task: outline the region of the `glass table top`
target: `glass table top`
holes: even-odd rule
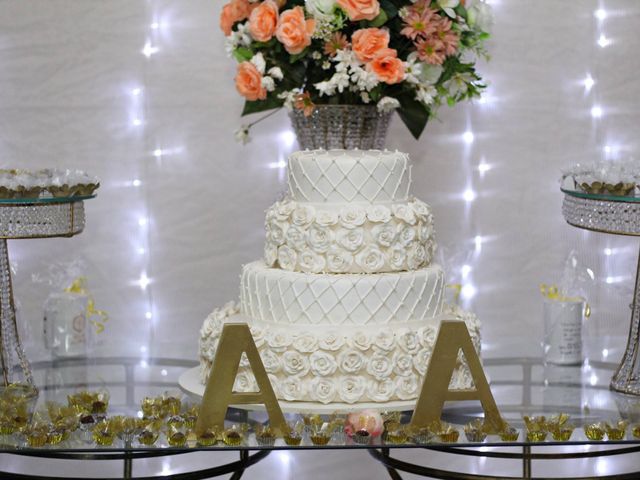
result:
[[[92,199],[98,195],[94,194],[95,195],[80,195],[68,197],[50,197],[28,198],[0,198],[0,206],[5,205],[13,206],[22,205],[54,204],[61,203],[72,203]]]
[[[542,442],[528,442],[522,416],[570,414],[570,421],[576,428],[568,442],[561,442],[563,446],[597,444],[633,447],[640,444],[640,438],[633,437],[632,428],[640,422],[640,397],[627,396],[610,391],[607,387],[616,364],[604,362],[593,362],[578,366],[545,366],[540,358],[517,358],[485,358],[484,365],[496,402],[505,420],[519,431],[518,441],[503,442],[498,435],[489,435],[483,443],[468,442],[463,431],[464,425],[483,416],[479,402],[450,402],[445,405],[443,420],[452,424],[460,433],[456,443],[443,443],[436,437],[427,445],[434,447],[548,446],[560,444],[550,438]],[[177,382],[180,374],[196,365],[195,361],[164,358],[150,358],[107,357],[90,359],[72,358],[33,363],[34,379],[40,390],[35,411],[46,417],[48,401],[66,404],[68,395],[83,390],[106,390],[109,394],[107,418],[117,415],[142,417],[141,403],[144,398],[166,394],[182,397],[183,406],[193,405],[196,400],[179,391]],[[165,434],[161,434],[153,446],[142,445],[135,439],[129,443],[116,439],[111,446],[96,446],[89,432],[78,430],[66,440],[54,446],[29,448],[24,434],[0,435],[0,453],[35,450],[41,453],[84,452],[143,452],[163,450],[187,451],[202,450],[320,449],[413,448],[426,446],[407,442],[399,444],[386,443],[376,436],[369,445],[356,444],[349,438],[334,438],[325,446],[314,445],[305,434],[300,447],[286,446],[282,438],[278,438],[273,446],[258,446],[251,428],[241,445],[231,447],[220,443],[210,447],[203,447],[192,442],[180,447],[170,447]],[[625,418],[629,423],[623,440],[592,441],[585,436],[583,426],[597,422],[615,422]],[[267,421],[265,412],[230,409],[227,418],[229,425],[242,422],[254,427]],[[284,414],[288,421],[300,420],[300,415]],[[411,412],[402,412],[402,422],[409,422]],[[354,412],[359,411],[358,406],[354,404]]]

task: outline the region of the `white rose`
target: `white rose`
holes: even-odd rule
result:
[[[367,217],[369,221],[379,223],[388,223],[391,219],[391,212],[389,208],[385,206],[381,205],[373,205],[368,208],[367,213]]]
[[[316,213],[315,222],[316,224],[322,227],[327,227],[335,225],[338,221],[338,216],[335,212],[328,210],[320,210]]]
[[[225,304],[222,308],[225,315],[225,316],[229,316],[234,315],[240,313],[240,309],[238,305],[234,301],[230,301]]]
[[[481,0],[471,0],[470,5],[466,5],[467,11],[467,19],[469,26],[470,26],[478,31],[486,32],[490,32],[493,22],[493,13],[490,5]]]
[[[393,370],[393,364],[389,357],[381,353],[375,353],[369,360],[366,367],[366,371],[376,379],[378,380],[382,380],[389,377]]]
[[[385,258],[382,252],[376,246],[368,246],[356,255],[356,262],[366,273],[373,273],[382,269],[385,262]]]
[[[397,245],[390,249],[386,253],[388,262],[391,267],[396,270],[400,270],[404,268],[404,265],[406,257],[406,253],[404,248]]]
[[[342,225],[346,228],[351,229],[360,226],[365,223],[366,217],[366,211],[361,207],[354,205],[349,205],[342,208],[340,212],[340,221]]]
[[[414,199],[410,204],[414,212],[419,220],[425,220],[431,216],[431,211],[429,205],[422,201],[418,199]]]
[[[414,355],[421,347],[418,336],[414,331],[409,330],[405,330],[397,335],[397,342],[400,348],[407,353]]]
[[[216,308],[211,314],[215,320],[219,323],[224,321],[226,319],[227,315],[224,309],[222,308]]]
[[[303,250],[306,246],[307,235],[305,230],[292,224],[286,232],[286,242],[288,246],[298,251]]]
[[[411,208],[406,204],[399,204],[397,205],[393,205],[392,210],[395,217],[411,225],[416,224],[416,217],[412,208]]]
[[[293,347],[300,352],[305,353],[309,353],[315,351],[317,346],[317,340],[315,336],[309,333],[303,333],[303,334],[296,336],[293,341],[292,344]]]
[[[340,229],[337,234],[337,242],[342,246],[348,250],[353,252],[359,249],[363,243],[364,239],[364,230],[361,228],[355,228],[351,229]]]
[[[305,272],[315,273],[319,273],[323,271],[325,267],[325,260],[323,256],[319,255],[309,249],[305,249],[299,253],[298,260],[300,269]]]
[[[399,398],[403,400],[407,400],[417,398],[418,394],[419,386],[418,376],[412,373],[411,375],[398,377],[396,380],[396,394]]]
[[[352,265],[354,260],[353,255],[349,253],[344,251],[336,246],[332,246],[326,255],[326,259],[327,265],[329,271],[335,273],[342,273],[348,271]]]
[[[290,337],[286,334],[282,332],[268,332],[265,336],[265,341],[272,351],[277,352],[281,352],[285,351],[292,341]]]
[[[277,202],[275,205],[275,218],[279,221],[283,222],[288,220],[295,207],[296,204],[290,200],[286,200],[281,202]]]
[[[413,358],[410,354],[395,353],[393,360],[393,371],[398,375],[402,376],[406,376],[412,373],[413,362]]]
[[[297,375],[302,376],[306,375],[309,371],[310,367],[308,359],[303,355],[298,352],[294,351],[287,351],[282,355],[283,368],[284,372],[289,375]]]
[[[384,380],[379,382],[374,380],[369,381],[367,388],[367,392],[370,399],[376,402],[385,402],[389,400],[393,396],[395,389],[395,384],[393,380],[389,379]]]
[[[330,247],[333,241],[334,234],[329,228],[316,225],[312,225],[308,232],[308,244],[315,252],[320,253],[325,253]]]
[[[424,376],[427,370],[431,356],[431,348],[423,348],[416,353],[413,357],[413,362],[414,368],[418,371],[420,375]]]
[[[339,370],[344,373],[351,374],[358,373],[364,366],[365,362],[365,358],[359,351],[351,349],[342,351],[337,358]]]
[[[345,402],[351,404],[357,402],[361,398],[365,391],[365,382],[363,378],[358,376],[348,376],[340,378],[339,387],[339,397]]]
[[[418,226],[418,239],[423,242],[430,241],[432,240],[434,232],[431,224],[421,222]]]
[[[295,251],[287,245],[283,245],[278,248],[278,261],[279,265],[282,269],[291,271],[294,270],[297,260],[297,255]]]
[[[252,325],[250,327],[250,331],[253,338],[255,344],[257,348],[259,348],[264,344],[265,340],[265,333],[263,328],[258,326]]]
[[[387,247],[391,246],[395,239],[397,234],[395,226],[390,224],[376,225],[372,230],[372,234],[377,243],[382,246]]]
[[[344,336],[338,333],[329,332],[326,333],[319,339],[318,344],[320,348],[325,350],[332,351],[336,351],[340,349],[344,344]]]
[[[267,222],[266,227],[267,235],[267,239],[270,240],[279,246],[284,243],[285,239],[285,235],[284,230],[281,224],[274,220],[270,220],[272,221]]]
[[[372,341],[370,335],[363,331],[359,331],[354,334],[349,338],[348,342],[349,346],[357,349],[361,351],[367,351],[371,346]]]
[[[327,404],[333,401],[336,395],[336,387],[333,381],[325,378],[314,378],[310,383],[310,393],[312,400],[320,402],[320,403]]]
[[[274,265],[277,260],[278,254],[278,247],[274,243],[267,241],[264,250],[264,254],[265,264],[270,267]]]
[[[329,20],[333,18],[334,12],[336,5],[335,0],[305,0],[305,8],[308,13],[314,18],[318,20]]]
[[[382,330],[374,337],[373,342],[376,347],[383,351],[390,351],[394,348],[395,342],[395,334],[389,331]]]
[[[425,348],[431,349],[434,346],[437,332],[433,326],[429,325],[430,326],[423,327],[418,330],[418,335],[421,345]]]
[[[265,369],[267,373],[274,374],[280,371],[281,367],[281,362],[279,356],[275,354],[271,349],[265,349],[260,352],[260,356]]]
[[[211,335],[214,331],[218,325],[218,323],[212,315],[209,315],[205,320],[202,327],[201,326],[200,335],[201,339],[205,339]]]
[[[316,351],[310,355],[310,367],[313,374],[317,376],[329,376],[335,373],[337,369],[337,363],[334,357],[330,354],[323,351]]]
[[[407,262],[409,269],[414,270],[418,268],[423,264],[424,264],[427,258],[426,251],[423,245],[417,242],[414,242],[409,246],[407,254]]]
[[[282,398],[288,401],[294,401],[301,400],[306,393],[305,383],[300,378],[296,377],[285,377],[280,383],[279,387]]]
[[[415,240],[416,235],[416,231],[414,227],[410,226],[406,226],[400,230],[398,238],[400,244],[406,247]]]
[[[257,383],[253,374],[249,371],[242,371],[237,374],[233,387],[233,392],[253,392],[257,391]]]
[[[315,210],[311,205],[306,205],[298,204],[291,214],[291,219],[293,224],[298,226],[303,227],[307,225],[313,221],[315,214]]]

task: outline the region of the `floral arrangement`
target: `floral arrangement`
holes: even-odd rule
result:
[[[265,111],[281,107],[301,109],[309,116],[318,104],[376,105],[380,111],[391,111],[395,109],[414,137],[418,138],[439,106],[445,103],[451,106],[461,101],[479,96],[485,86],[476,71],[475,59],[488,56],[484,45],[493,19],[491,7],[482,0],[231,0],[222,8],[220,26],[226,36],[226,49],[239,63],[235,81],[237,90],[246,100],[243,115]],[[250,125],[242,128],[237,136],[239,140],[247,141]]]

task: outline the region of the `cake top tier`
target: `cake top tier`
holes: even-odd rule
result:
[[[371,150],[309,150],[294,152],[289,158],[288,179],[290,193],[293,200],[302,202],[321,203],[370,203],[401,202],[407,200],[411,181],[409,156],[399,152]]]

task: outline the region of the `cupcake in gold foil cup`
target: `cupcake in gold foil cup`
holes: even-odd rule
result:
[[[596,441],[603,441],[606,431],[605,427],[602,423],[598,422],[599,423],[594,423],[588,424],[583,427],[585,435],[589,440]]]
[[[155,444],[158,439],[159,435],[159,431],[146,427],[137,435],[137,439],[140,444],[147,447],[155,445]]]
[[[283,434],[283,438],[287,446],[299,446],[302,441],[302,434],[304,430],[305,426],[303,422],[297,422],[295,423],[288,423]]]
[[[226,446],[237,446],[241,445],[244,441],[244,437],[247,430],[248,426],[244,424],[236,424],[224,430],[222,434],[222,439]]]
[[[216,429],[208,429],[197,436],[197,444],[200,446],[209,447],[217,444],[219,436]]]
[[[508,442],[516,442],[518,439],[520,434],[519,430],[509,425],[505,425],[502,431],[499,432],[499,436],[501,441]]]

